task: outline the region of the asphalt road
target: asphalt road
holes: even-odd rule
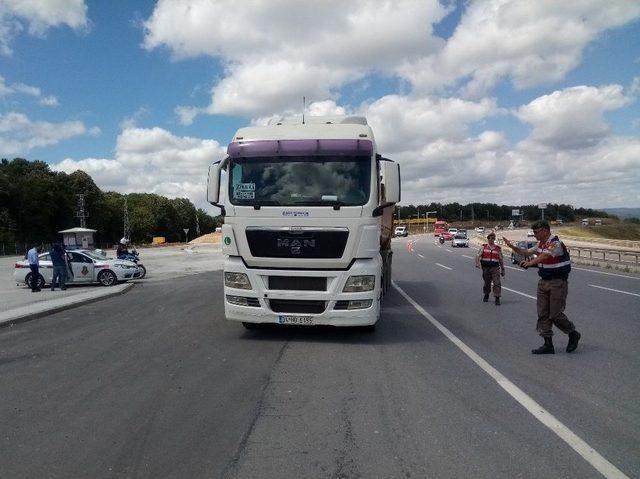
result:
[[[0,330],[0,477],[7,478],[133,477],[138,478],[283,478],[316,477],[343,478],[472,477],[477,478],[602,477],[598,471],[502,388],[395,289],[386,297],[382,319],[375,333],[329,328],[302,329],[277,327],[250,332],[223,319],[221,272],[211,272],[168,281],[138,284],[129,294]],[[577,352],[565,354],[566,337],[556,335],[556,356],[533,357],[529,350],[541,343],[535,332],[535,301],[526,295],[535,296],[536,273],[508,268],[502,306],[481,302],[481,279],[470,258],[475,250],[440,248],[430,239],[420,239],[409,252],[405,240],[395,242],[394,279],[397,286],[473,351],[554,416],[558,421],[629,477],[640,477],[640,360],[637,353],[640,280],[576,270],[572,274],[567,312],[584,336]]]

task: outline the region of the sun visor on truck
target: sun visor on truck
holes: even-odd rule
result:
[[[262,140],[233,142],[228,145],[227,153],[231,158],[246,157],[285,156],[330,155],[361,156],[372,156],[373,146],[371,140],[349,139],[305,139],[303,140]]]

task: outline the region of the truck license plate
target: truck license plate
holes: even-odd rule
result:
[[[313,325],[313,316],[303,316],[283,315],[279,315],[279,323],[282,324],[305,325]]]

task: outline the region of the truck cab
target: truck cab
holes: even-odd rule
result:
[[[227,255],[224,268],[225,317],[230,320],[240,321],[249,329],[260,323],[349,326],[372,326],[378,321],[383,293],[390,285],[392,253],[390,247],[393,207],[400,198],[399,164],[378,155],[372,130],[363,117],[312,117],[305,122],[298,120],[277,120],[268,125],[240,128],[226,149],[229,156],[209,167],[208,201],[222,209],[225,221],[222,227],[223,252]]]

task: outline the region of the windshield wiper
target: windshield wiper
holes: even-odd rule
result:
[[[335,210],[339,210],[341,206],[348,206],[345,202],[337,200],[309,200],[307,201],[302,201],[294,204],[302,206],[333,206]]]

